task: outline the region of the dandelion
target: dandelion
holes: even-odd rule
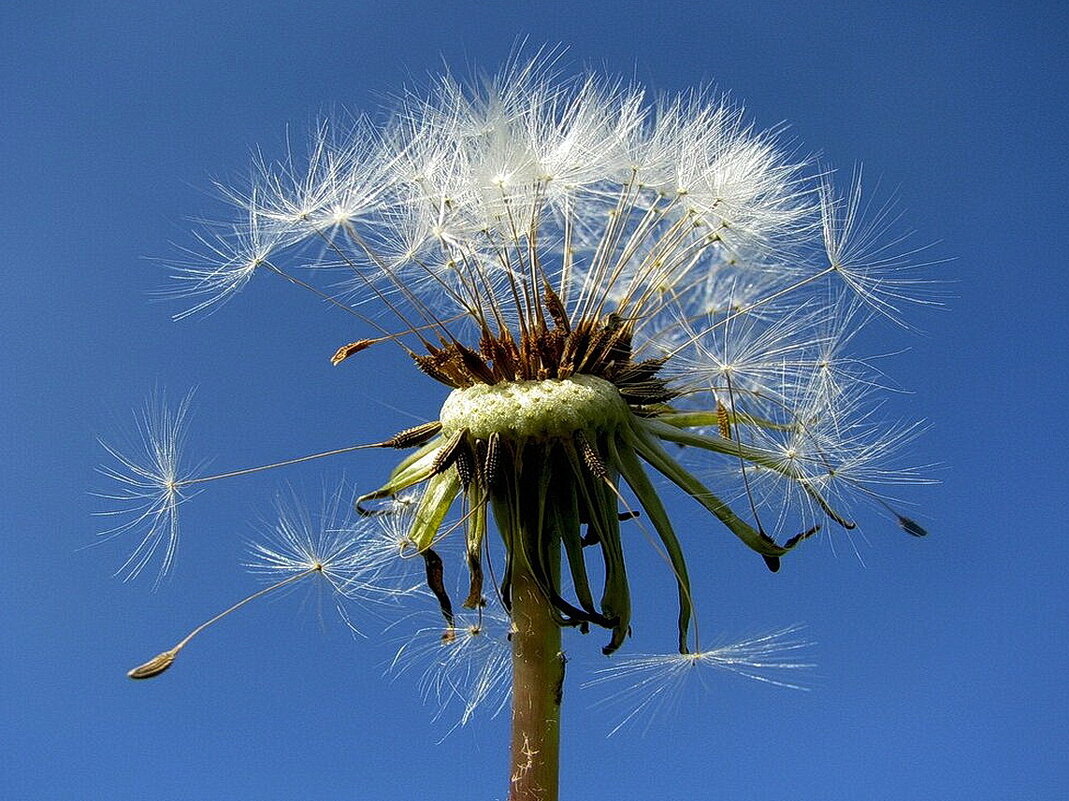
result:
[[[773,572],[799,543],[828,528],[854,529],[851,505],[857,497],[893,509],[873,485],[914,476],[878,465],[917,429],[881,423],[877,377],[864,360],[839,355],[866,317],[849,311],[861,303],[893,317],[907,292],[893,248],[904,239],[895,216],[880,212],[872,225],[860,223],[859,182],[841,200],[828,174],[781,146],[777,132],[758,132],[739,107],[701,91],[650,103],[641,87],[588,76],[572,80],[559,76],[549,57],[535,57],[472,86],[446,76],[425,95],[408,94],[382,130],[361,122],[347,137],[318,126],[304,168],[291,155],[275,166],[259,159],[251,188],[226,193],[242,216],[203,264],[175,268],[197,302],[188,312],[208,311],[231,297],[260,266],[365,322],[375,333],[337,350],[336,365],[381,342],[395,346],[445,394],[437,419],[376,442],[211,477],[216,479],[374,446],[411,450],[379,486],[358,498],[355,508],[369,516],[403,503],[405,527],[386,538],[397,557],[421,555],[427,583],[452,634],[433,693],[459,688],[469,703],[488,682],[478,670],[457,680],[453,658],[474,651],[480,631],[464,630],[447,586],[439,544],[460,537],[468,584],[462,608],[478,615],[491,595],[510,621],[513,705],[511,799],[555,799],[564,665],[561,629],[605,631],[604,654],[616,653],[628,638],[635,610],[623,546],[624,523],[649,529],[675,580],[678,610],[672,667],[709,664],[745,673],[785,640],[777,635],[706,651],[699,643],[685,549],[654,481],[658,476],[708,512]],[[268,564],[306,565],[290,534],[288,551],[263,551]],[[315,285],[323,267],[342,277],[331,292]],[[392,326],[356,310],[368,306],[394,318]],[[924,533],[919,524],[898,516],[908,534]]]

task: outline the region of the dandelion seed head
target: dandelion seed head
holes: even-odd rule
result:
[[[849,509],[856,497],[887,507],[880,487],[916,477],[887,461],[918,429],[885,422],[882,374],[846,348],[873,312],[888,313],[911,287],[894,247],[905,238],[897,217],[881,210],[866,222],[858,183],[840,198],[830,177],[785,140],[782,129],[759,130],[739,104],[708,89],[650,100],[642,86],[592,75],[566,76],[552,52],[510,61],[500,73],[467,83],[447,74],[425,91],[406,92],[386,124],[318,125],[302,158],[256,159],[249,188],[229,193],[244,218],[211,244],[206,262],[178,270],[199,310],[217,307],[262,267],[372,325],[449,392],[437,420],[417,437],[386,440],[381,445],[416,448],[356,506],[375,524],[308,540],[320,523],[281,514],[277,532],[284,545],[260,551],[266,567],[329,573],[321,548],[345,571],[351,542],[361,542],[351,567],[374,587],[388,577],[407,588],[416,563],[449,626],[456,617],[444,577],[444,538],[461,531],[469,607],[479,605],[492,552],[504,542],[506,575],[494,578],[509,609],[512,569],[530,570],[559,625],[610,629],[608,654],[628,637],[632,607],[619,523],[622,499],[631,492],[678,585],[678,650],[690,652],[692,602],[684,547],[647,472],[657,473],[710,513],[775,572],[782,556],[829,523],[855,528]],[[345,271],[329,293],[293,272],[313,267]],[[679,664],[730,662],[731,649],[682,660]],[[480,641],[482,631],[456,629],[447,642]],[[331,581],[340,592],[360,584],[340,576]],[[492,519],[502,540],[485,536]]]

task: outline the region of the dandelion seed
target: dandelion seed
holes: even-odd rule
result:
[[[583,684],[584,688],[611,689],[611,693],[595,702],[595,706],[624,708],[625,713],[610,732],[610,736],[641,720],[647,728],[654,719],[680,702],[688,685],[697,682],[704,687],[708,678],[703,668],[730,672],[756,681],[790,689],[807,690],[790,673],[815,667],[805,656],[814,644],[799,637],[801,626],[792,626],[772,632],[720,645],[712,649],[683,654],[638,654],[616,658],[616,664],[595,671],[594,678]]]
[[[165,294],[178,298],[203,298],[174,316],[176,320],[216,309],[245,287],[257,270],[267,265],[270,254],[282,244],[283,238],[279,231],[264,222],[263,218],[250,211],[246,225],[233,225],[230,229],[198,235],[199,248],[187,250],[188,260],[173,267],[172,276],[176,286]]]
[[[134,668],[127,673],[129,678],[141,680],[155,677],[171,667],[177,655],[176,649],[163,652],[147,662]]]
[[[121,523],[102,532],[103,536],[111,538],[128,532],[141,532],[142,540],[118,573],[133,579],[150,563],[162,546],[163,552],[158,580],[172,569],[180,533],[178,507],[192,498],[204,483],[248,475],[323,458],[372,448],[395,447],[392,441],[348,446],[271,463],[209,475],[200,474],[200,466],[191,469],[181,462],[192,392],[172,411],[161,392],[158,397],[150,399],[137,421],[137,438],[129,447],[120,448],[101,440],[101,445],[116,464],[100,466],[97,471],[120,486],[115,491],[93,493],[117,507],[95,513],[100,516],[122,518]]]
[[[396,600],[399,591],[374,583],[378,576],[378,565],[368,561],[362,546],[366,538],[365,527],[343,525],[338,515],[345,492],[338,490],[326,497],[322,509],[316,519],[291,497],[277,501],[278,518],[267,541],[250,542],[250,561],[245,565],[249,570],[273,580],[271,585],[250,595],[198,626],[174,646],[129,672],[130,679],[146,679],[156,676],[170,668],[181,651],[199,634],[252,601],[291,586],[304,579],[317,577],[326,583],[339,601],[338,609],[347,625],[355,631],[341,601]]]
[[[326,495],[318,510],[312,513],[292,490],[280,494],[276,500],[276,518],[274,524],[264,528],[263,537],[249,543],[250,558],[246,565],[251,571],[273,581],[278,577],[315,571],[341,601],[358,601],[376,603],[394,602],[407,591],[383,579],[384,565],[379,554],[368,545],[379,540],[379,522],[366,519],[347,519],[353,507],[352,498],[342,486]]]
[[[119,519],[117,524],[100,533],[109,538],[129,533],[140,533],[142,539],[117,572],[128,579],[136,577],[159,555],[160,564],[157,582],[172,568],[179,539],[179,506],[193,496],[187,487],[198,471],[184,462],[182,451],[186,438],[192,393],[188,394],[174,407],[169,406],[162,391],[148,401],[138,417],[136,434],[129,447],[121,447],[102,441],[101,445],[115,463],[100,466],[97,472],[119,485],[115,491],[94,493],[115,507],[96,513],[101,516]]]
[[[919,262],[913,258],[925,248],[904,248],[912,232],[899,228],[901,213],[891,204],[869,209],[862,193],[861,172],[859,168],[854,175],[848,192],[840,197],[827,177],[820,184],[821,220],[824,243],[829,263],[838,275],[857,295],[877,311],[891,319],[902,323],[900,305],[904,303],[936,305],[937,301],[932,295],[930,280],[909,276],[930,263]]]
[[[169,669],[183,649],[202,632],[254,600],[281,589],[302,579],[320,572],[320,567],[314,567],[292,575],[266,588],[247,596],[222,612],[209,619],[195,628],[174,646],[128,672],[128,677],[134,679],[145,679],[154,677]]]
[[[390,665],[390,672],[396,677],[419,671],[418,686],[425,701],[432,701],[438,708],[435,714],[436,719],[458,704],[461,710],[455,725],[463,726],[470,722],[480,708],[491,718],[497,716],[508,704],[510,697],[509,689],[511,648],[509,640],[513,625],[507,616],[488,607],[475,611],[465,611],[459,614],[453,626],[443,631],[440,624],[421,628],[406,638]]]

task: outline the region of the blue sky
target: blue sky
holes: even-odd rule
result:
[[[313,497],[339,477],[369,486],[390,467],[386,455],[370,454],[220,485],[190,505],[176,574],[154,593],[149,579],[125,584],[110,576],[126,555],[120,543],[94,547],[97,436],[117,437],[155,387],[177,397],[197,386],[190,449],[222,470],[380,437],[434,414],[442,396],[392,352],[364,354],[369,383],[327,363],[334,348],[365,333],[288,288],[261,281],[215,316],[174,323],[175,306],[152,300],[166,278],[160,263],[213,206],[211,179],[242,174],[254,146],[278,155],[287,135],[331,108],[374,112],[390,93],[441,69],[497,68],[518,39],[568,46],[566,63],[636,78],[659,91],[712,83],[744,102],[759,126],[787,123],[800,148],[844,169],[862,161],[936,258],[954,259],[931,272],[949,283],[947,309],[912,316],[919,334],[890,331],[881,352],[908,348],[884,366],[911,394],[893,399],[897,410],[932,424],[913,452],[917,464],[939,463],[940,485],[907,492],[932,536],[918,541],[876,522],[856,544],[818,539],[770,576],[726,536],[703,547],[698,582],[705,625],[732,637],[803,622],[818,663],[803,694],[718,675],[673,713],[607,739],[615,711],[596,707],[579,674],[597,666],[596,644],[580,640],[565,713],[563,798],[1060,799],[1069,780],[1062,744],[1068,731],[1065,560],[1065,341],[1067,18],[1047,4],[943,3],[508,3],[155,3],[8,4],[0,13],[0,219],[8,279],[0,298],[3,605],[0,711],[5,722],[0,789],[9,798],[495,799],[504,797],[507,726],[503,716],[453,731],[422,702],[412,677],[381,678],[397,637],[372,622],[358,639],[334,617],[328,600],[299,592],[254,606],[206,635],[175,670],[155,682],[131,683],[124,672],[258,585],[240,568],[244,546],[284,479]],[[635,578],[656,597],[653,569]]]

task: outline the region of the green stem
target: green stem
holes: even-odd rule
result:
[[[513,632],[512,641],[513,693],[510,788],[509,801],[558,801],[560,741],[560,716],[565,662],[561,647],[561,630],[553,618],[549,603],[539,588],[520,548],[515,548],[511,588]]]

